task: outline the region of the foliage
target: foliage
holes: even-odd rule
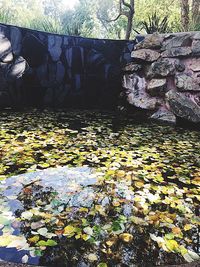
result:
[[[156,13],[159,18],[164,18],[166,15],[168,18],[168,26],[170,31],[175,32],[180,31],[180,10],[179,1],[169,0],[165,0],[161,1],[157,0],[148,0],[150,1],[142,0],[136,0],[136,5],[135,24],[139,26],[138,27],[139,31],[141,28],[141,22],[146,21],[148,21],[148,18],[152,16],[152,14]]]
[[[1,8],[0,11],[0,21],[4,23],[8,23],[6,24],[12,23],[12,21],[14,21],[12,12],[10,10]]]
[[[12,112],[2,112],[0,120],[0,146],[1,150],[0,175],[2,182],[0,186],[0,193],[3,197],[5,185],[8,201],[1,197],[0,227],[3,233],[0,237],[0,243],[2,247],[22,249],[26,252],[21,261],[25,262],[36,256],[40,257],[40,265],[58,265],[64,261],[74,267],[77,262],[83,262],[100,266],[113,266],[121,264],[128,266],[140,262],[141,266],[151,266],[189,262],[200,259],[197,253],[199,249],[198,235],[200,222],[198,215],[199,199],[200,153],[199,132],[152,124],[134,124],[131,120],[119,119],[111,114],[107,115],[96,112],[46,112],[41,113],[35,112],[20,113]],[[29,172],[38,169],[61,166],[86,166],[93,168],[97,182],[88,186],[88,190],[92,190],[93,200],[90,206],[82,205],[68,205],[58,193],[54,187],[43,187],[39,178],[30,183],[26,183],[17,195],[17,200],[23,204],[24,210],[18,210],[14,217],[7,203],[13,202],[16,197],[11,194],[11,185],[6,185],[6,178],[12,175]],[[83,190],[77,183],[70,183],[74,191],[68,192],[69,198],[76,196]],[[20,226],[19,236],[13,235],[13,230]],[[26,175],[21,175],[18,182],[22,183]],[[17,188],[17,182],[12,186]]]
[[[127,30],[127,18],[124,16],[120,16],[118,20],[114,20],[119,14],[119,0],[79,0],[74,8],[72,9],[67,8],[64,4],[64,0],[60,1],[48,0],[38,1],[40,0],[22,0],[18,1],[14,0],[1,0],[0,7],[0,22],[9,23],[30,28],[72,35],[80,35],[88,37],[96,37],[122,39],[124,38]],[[173,32],[180,31],[182,30],[181,21],[181,12],[180,1],[168,0],[159,1],[161,0],[135,0],[135,12],[131,36],[133,39],[135,32],[143,32],[141,26],[141,22],[145,22],[149,24],[148,20],[153,18],[158,22],[158,18],[168,18],[168,22],[165,26],[165,21],[161,22],[163,28],[162,32],[167,30]],[[190,19],[189,30],[199,30],[199,23],[198,16],[193,14],[193,10],[191,5],[189,15]],[[122,11],[125,15],[128,11],[125,6]],[[196,2],[195,9],[195,14],[197,14],[197,6],[198,2]],[[107,21],[111,19],[111,23]]]
[[[80,0],[79,5],[78,3],[75,10],[70,10],[63,14],[61,20],[62,18],[62,22],[63,32],[70,35],[83,35],[91,37],[94,37],[99,34],[96,32],[98,29],[98,25],[94,16],[94,12],[96,11],[92,10],[96,7],[92,5],[92,1],[84,0]]]
[[[47,18],[42,16],[42,17],[37,18],[30,21],[29,27],[33,29],[49,32],[59,33],[63,33],[63,30],[60,23],[56,20],[52,18]]]
[[[168,21],[168,16],[165,16],[162,20],[156,13],[156,11],[153,15],[148,17],[148,21],[145,21],[141,23],[147,34],[151,34],[156,32],[160,33],[164,33],[169,32]]]

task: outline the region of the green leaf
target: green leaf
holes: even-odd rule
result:
[[[46,245],[46,241],[42,240],[39,241],[39,243],[38,241],[36,245],[45,247]]]
[[[196,253],[190,250],[188,250],[188,253],[193,260],[199,260],[200,258],[200,256]]]
[[[0,215],[0,224],[6,226],[4,225],[9,225],[10,224],[10,220],[8,219],[4,216]]]
[[[49,239],[48,239],[46,243],[47,246],[56,246],[58,243],[56,241]]]
[[[188,254],[190,253],[185,253],[183,256],[186,261],[190,263],[194,261],[193,258]]]
[[[48,232],[47,228],[42,228],[38,229],[37,233],[38,231],[38,235],[39,234],[45,237],[46,237]]]
[[[24,220],[25,219],[29,220],[33,217],[33,213],[29,211],[26,211],[22,213],[21,216]]]
[[[96,266],[99,267],[107,267],[109,266],[105,263],[100,263]]]

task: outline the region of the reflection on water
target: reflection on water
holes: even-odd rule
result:
[[[29,251],[23,250],[23,246],[30,250],[25,239],[21,246],[21,238],[27,228],[28,223],[21,222],[17,219],[32,219],[34,213],[38,215],[40,211],[51,212],[51,217],[56,216],[64,210],[64,207],[91,207],[92,204],[95,197],[94,190],[89,187],[97,182],[97,177],[93,174],[91,169],[87,167],[72,168],[64,167],[57,168],[51,168],[46,170],[33,172],[21,175],[11,177],[0,183],[0,192],[1,198],[0,202],[2,209],[1,208],[0,222],[2,222],[0,234],[6,236],[19,236],[19,239],[15,238],[8,244],[8,248],[0,248],[0,258],[7,261],[21,263],[24,256],[29,254],[28,262],[31,264],[39,264],[39,257],[32,254],[33,258],[29,253]],[[34,220],[32,223],[32,229],[37,229],[37,222],[39,227],[44,226],[43,222]],[[29,214],[23,211],[32,209]],[[18,246],[20,250],[15,249]],[[45,237],[48,236],[45,232]],[[43,204],[42,201],[46,201]],[[44,208],[42,204],[46,206]]]
[[[102,114],[93,112],[73,112],[41,113],[34,112],[30,113],[4,113],[0,119],[0,181],[0,259],[15,262],[26,262],[35,265],[57,266],[61,267],[70,266],[96,266],[101,267],[112,266],[157,266],[165,264],[180,264],[186,262],[191,262],[199,259],[199,218],[200,134],[197,132],[152,124],[134,124],[129,120],[120,121],[113,115]]]

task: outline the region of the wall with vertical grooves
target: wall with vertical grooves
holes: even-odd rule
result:
[[[70,36],[66,36],[43,32],[33,30],[9,25],[0,24],[0,108],[9,107],[32,107],[30,106],[42,107],[46,106],[50,107],[97,108],[111,108],[115,105],[121,86],[121,67],[131,61],[131,52],[133,49],[135,41],[123,41],[94,39]]]

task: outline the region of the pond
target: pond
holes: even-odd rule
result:
[[[67,266],[96,266],[100,267],[113,266],[145,266],[156,266],[185,263],[199,260],[200,247],[199,242],[199,235],[200,219],[199,214],[200,188],[200,132],[176,127],[159,125],[150,122],[136,123],[130,118],[123,118],[111,113],[104,113],[96,111],[46,111],[41,112],[34,110],[27,112],[2,111],[0,121],[0,260],[37,265],[66,267]]]

